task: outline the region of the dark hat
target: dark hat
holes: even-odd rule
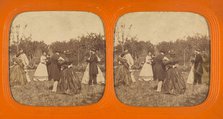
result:
[[[125,57],[123,56],[127,53],[121,53],[120,56],[123,57]]]
[[[58,50],[54,50],[54,53],[60,53],[60,51]]]
[[[69,55],[73,53],[69,50],[66,50],[65,53],[67,55]]]
[[[162,49],[161,48],[160,52],[165,54],[165,51]]]

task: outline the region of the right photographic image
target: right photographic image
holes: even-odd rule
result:
[[[210,67],[211,52],[210,43],[211,43],[208,24],[204,17],[196,13],[184,12],[134,12],[126,14],[119,18],[115,28],[114,51],[114,83],[116,95],[120,102],[130,106],[165,107],[195,106],[204,102],[208,96],[210,81]]]

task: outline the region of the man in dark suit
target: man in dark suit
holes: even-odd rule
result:
[[[50,73],[51,79],[52,80],[54,81],[52,92],[57,92],[57,86],[60,79],[60,70],[59,61],[58,63],[60,56],[60,55],[59,51],[55,51],[55,54],[51,57],[50,62],[51,60],[51,67],[50,65],[51,69]]]
[[[158,80],[157,91],[157,92],[161,92],[162,85],[164,80],[166,76],[166,74],[165,67],[163,63],[163,59],[165,55],[165,54],[164,50],[160,50],[160,54],[155,57],[154,60],[154,66],[153,64],[154,68],[154,74],[156,79],[154,80]]]
[[[98,72],[98,66],[97,68],[98,59],[95,53],[97,51],[95,49],[91,49],[90,53],[90,57],[87,61],[89,64],[89,77],[90,75],[89,85],[92,85],[92,83],[95,84],[97,84],[97,80],[96,80]]]
[[[194,85],[198,83],[199,84],[203,83],[202,82],[201,77],[202,79],[203,69],[203,65],[202,67],[203,60],[201,54],[200,55],[200,51],[198,48],[196,51],[195,49],[195,54],[194,69]]]

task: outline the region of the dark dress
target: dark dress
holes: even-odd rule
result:
[[[195,57],[194,66],[194,84],[198,84],[196,83],[201,84],[202,82],[202,80],[201,80],[203,72],[203,65],[202,67],[203,60],[201,55],[199,54],[198,53]]]
[[[155,81],[157,78],[159,81],[163,81],[164,80],[166,76],[165,67],[163,63],[163,61],[164,55],[160,54],[158,56],[154,58],[154,62],[153,66],[154,74],[155,78],[154,76]]]
[[[124,85],[130,85],[132,81],[131,76],[129,69],[129,66],[126,60],[120,57],[118,59],[119,64],[120,63],[117,68],[116,70],[115,68],[115,86]]]
[[[89,60],[86,61],[89,63],[89,74],[90,78],[89,83],[90,86],[93,82],[93,84],[97,84],[97,80],[96,80],[98,72],[98,66],[97,68],[98,60],[98,59],[96,55],[94,54],[92,54]]]
[[[74,62],[69,58],[63,58],[66,60],[60,64],[61,66],[61,74],[59,82],[57,87],[57,91],[58,93],[71,94],[71,95],[74,94],[79,94],[81,91],[81,82],[79,78],[78,77],[78,76],[73,68],[72,62]]]
[[[55,81],[59,81],[60,77],[60,66],[58,62],[58,60],[60,56],[55,54],[51,57],[51,62],[50,67],[51,69],[50,74],[51,78]]]
[[[14,60],[15,64],[11,67],[10,72],[10,82],[11,86],[18,85],[25,85],[27,82],[26,73],[24,69],[24,66],[21,59],[15,58]]]
[[[165,66],[167,74],[166,73],[166,77],[163,83],[162,90],[162,92],[170,94],[176,94],[174,95],[183,94],[185,92],[186,88],[186,84],[184,79],[182,75],[181,74],[181,73],[177,67],[174,67],[176,63],[178,62],[171,58],[169,58],[169,61],[165,62]]]

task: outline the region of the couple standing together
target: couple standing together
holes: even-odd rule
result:
[[[135,77],[134,79],[132,67],[134,65],[134,61],[131,55],[128,51],[128,49],[124,49],[124,52],[119,56],[117,60],[118,62],[118,66],[116,70],[115,77],[116,81],[115,79],[115,86],[124,85],[129,85],[133,82],[136,82]]]
[[[98,66],[99,61],[100,63],[100,58],[96,55],[96,51],[93,47],[90,51],[90,56],[87,60],[88,64],[85,71],[81,82],[78,77],[78,76],[75,71],[74,67],[72,64],[74,59],[72,57],[72,53],[68,51],[63,54],[61,54],[58,52],[57,52],[51,57],[51,61],[50,76],[54,81],[52,92],[58,92],[71,94],[76,94],[80,92],[81,88],[81,83],[86,84],[92,85],[94,84],[95,85],[99,83],[104,83],[105,81],[102,72]]]
[[[203,59],[199,49],[197,50],[195,50],[195,56],[191,61],[192,65],[187,81],[188,84],[194,84],[194,85],[198,84],[202,84],[202,76],[204,72],[203,71],[203,64],[202,66],[203,62]]]
[[[159,80],[157,87],[157,91],[159,92],[163,91],[162,92],[170,94],[182,94],[184,93],[186,89],[186,85],[185,81],[178,68],[178,62],[176,57],[174,51],[169,51],[168,54],[164,54],[164,53],[162,50],[159,55],[155,58],[154,71],[154,77]],[[195,52],[195,57],[193,61],[193,65],[191,69],[190,73],[188,77],[187,83],[196,84],[201,84],[202,82],[203,66],[202,67],[203,60],[199,49],[196,49]]]
[[[93,85],[100,84],[104,84],[105,82],[104,76],[101,70],[98,65],[99,62],[101,62],[101,60],[98,56],[96,52],[97,52],[96,49],[92,48],[90,51],[90,56],[87,60],[87,64],[88,62],[86,69],[82,78],[82,83],[85,84]]]
[[[159,92],[163,91],[161,92],[168,94],[175,94],[173,95],[183,94],[186,90],[186,85],[185,81],[178,68],[178,61],[174,51],[173,50],[167,51],[169,52],[165,54],[165,52],[161,50],[159,55],[157,55],[154,59],[154,63],[153,67],[154,71],[154,78],[159,81],[158,82],[156,91]]]

